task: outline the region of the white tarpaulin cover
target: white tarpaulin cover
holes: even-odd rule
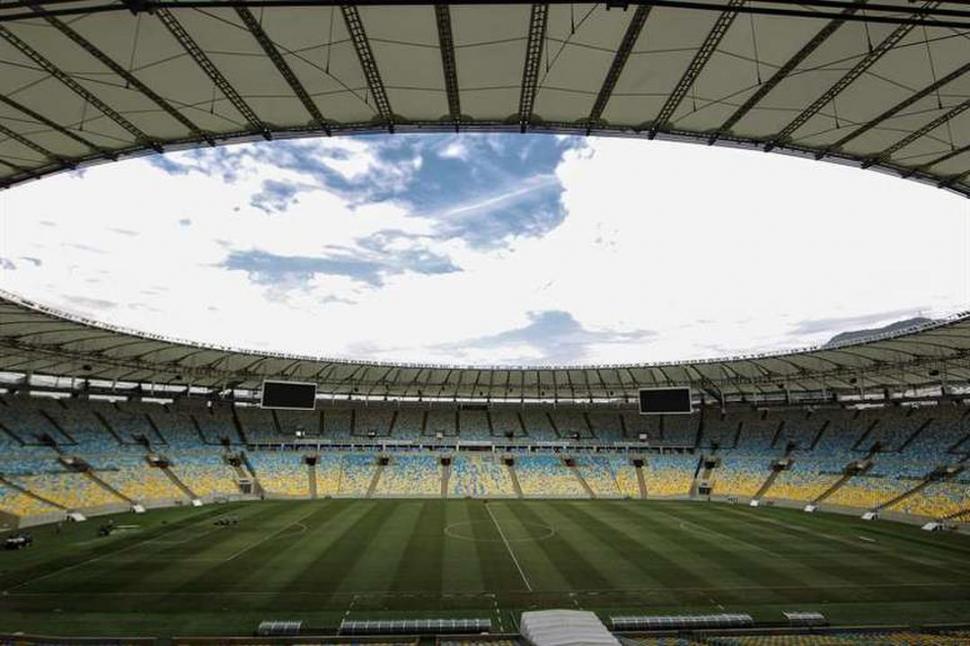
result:
[[[618,646],[619,642],[593,612],[568,610],[525,611],[521,616],[520,627],[522,636],[536,646],[587,646],[605,645]]]

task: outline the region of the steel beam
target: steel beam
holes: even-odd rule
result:
[[[534,104],[538,86],[539,69],[543,52],[548,20],[549,4],[532,4],[528,29],[525,61],[523,67],[518,114],[520,132],[524,133],[532,119]]]
[[[450,9],[447,4],[435,4],[435,13],[439,42],[439,46],[442,62],[442,69],[448,101],[450,118],[457,124],[461,121],[460,97],[451,20]]]
[[[183,114],[176,109],[166,100],[84,37],[59,19],[51,16],[43,16],[47,22],[125,81],[129,86],[133,87],[196,136],[202,139],[211,146],[216,144],[211,136],[200,128]],[[38,14],[43,15],[43,7],[35,0],[31,6]]]
[[[843,15],[830,21],[814,35],[812,39],[782,65],[768,80],[761,84],[755,92],[719,127],[714,135],[710,138],[709,143],[713,144],[722,133],[729,131],[800,65],[804,61],[845,24],[848,18],[853,16],[867,0],[856,0],[856,4],[843,10]]]
[[[691,61],[687,69],[662,107],[649,130],[651,138],[660,130],[666,128],[682,101],[701,73],[732,24],[738,13],[737,8],[744,4],[747,0],[728,0],[727,9],[720,14]]]
[[[329,137],[331,133],[325,119],[304,87],[259,22],[248,8],[237,6],[236,11],[247,28],[259,44],[311,117],[313,125],[325,131]]]
[[[53,152],[28,139],[22,135],[0,124],[0,134],[3,134],[24,146],[50,160],[69,168],[74,168],[76,165]]]
[[[799,129],[877,62],[880,58],[891,50],[917,25],[913,22],[898,26],[884,39],[870,50],[847,72],[834,84],[775,135],[771,139],[764,147],[767,152],[791,138],[791,135]],[[916,12],[916,16],[923,16],[941,3],[936,0],[931,0],[923,3]]]
[[[271,139],[271,134],[269,129],[229,82],[182,25],[168,9],[156,9],[155,14],[176,40],[248,123],[267,140]]]
[[[623,37],[617,49],[612,62],[589,115],[588,120],[592,123],[600,121],[614,89],[630,55],[639,37],[651,11],[651,5],[638,5],[628,25]]]
[[[24,55],[79,96],[133,136],[136,140],[159,152],[163,152],[162,146],[153,138],[141,130],[112,108],[82,86],[73,78],[8,29],[0,25],[0,36],[12,45]]]
[[[884,162],[891,158],[894,153],[906,147],[938,127],[958,116],[970,108],[970,99],[968,99],[909,134],[861,164],[863,168],[868,168],[875,164]]]
[[[846,135],[818,154],[815,159],[820,159],[826,155],[829,150],[839,150],[847,143],[858,137],[926,97],[931,95],[946,85],[958,79],[970,71],[970,61],[932,83],[898,103],[892,106],[876,117]]]
[[[393,133],[394,123],[394,116],[379,69],[358,10],[355,5],[341,5],[341,9],[346,26],[352,41],[367,82],[370,93],[374,100],[378,113],[390,132]]]
[[[28,107],[14,100],[7,96],[0,95],[0,102],[26,115],[35,121],[42,124],[71,139],[101,154],[107,158],[112,160],[116,160],[117,156],[104,149],[85,138],[69,130],[63,126],[40,114]]]

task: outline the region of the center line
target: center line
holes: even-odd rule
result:
[[[533,589],[526,576],[500,525],[491,511],[489,504],[485,504],[486,511],[490,517],[505,545],[509,554],[518,570],[519,573],[529,592],[533,592]]]

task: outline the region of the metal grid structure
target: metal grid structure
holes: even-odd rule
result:
[[[753,627],[754,623],[753,618],[747,614],[737,614],[726,613],[722,614],[665,616],[624,616],[610,617],[611,627],[616,631],[648,631],[667,630],[720,629]]]
[[[350,398],[503,401],[636,401],[639,388],[685,385],[713,400],[803,393],[882,394],[887,390],[904,393],[915,389],[965,387],[970,383],[970,311],[945,320],[851,342],[787,352],[679,362],[617,365],[492,367],[355,361],[244,350],[193,343],[114,327],[68,315],[0,291],[0,372],[116,382],[213,388],[257,389],[266,378],[317,383],[320,394]]]
[[[423,619],[421,620],[342,620],[338,632],[342,635],[390,635],[467,634],[486,633],[491,631],[491,619]]]
[[[446,4],[367,1],[341,5],[330,0],[9,0],[0,4],[0,187],[91,164],[153,152],[260,139],[381,132],[492,131],[645,137],[767,150],[881,170],[970,196],[970,9],[962,2],[891,0],[809,0],[798,4],[773,0],[652,0],[596,4],[457,1]]]

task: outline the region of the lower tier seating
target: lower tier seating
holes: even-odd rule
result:
[[[548,455],[530,455],[517,458],[515,464],[515,469],[522,492],[524,496],[585,497],[586,493],[576,477],[558,456]]]
[[[413,495],[418,496],[439,496],[441,492],[441,473],[442,469],[436,456],[432,455],[404,455],[392,457],[390,463],[384,468],[374,495],[399,496]]]
[[[449,485],[449,496],[458,497],[464,497],[515,496],[513,484],[507,468],[497,457],[490,455],[473,455],[456,455],[452,461],[451,474]]]

